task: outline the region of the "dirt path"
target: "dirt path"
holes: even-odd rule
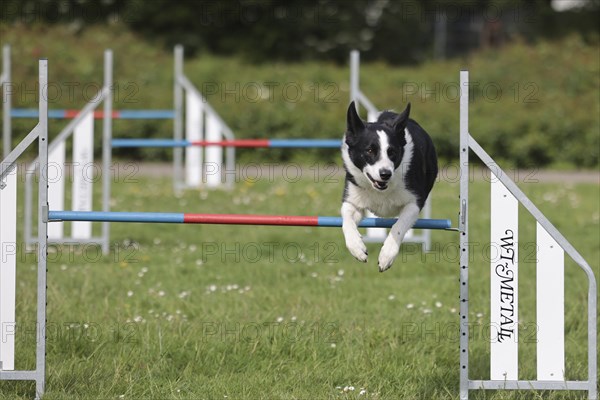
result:
[[[318,174],[320,178],[331,177],[342,177],[344,172],[342,167],[325,164],[319,165],[317,170],[314,166],[308,166],[295,164],[274,164],[242,166],[237,168],[236,173],[253,177],[259,175],[263,177],[281,177],[287,174],[292,174],[310,178]],[[587,170],[581,171],[528,170],[511,170],[506,171],[512,179],[518,183],[534,183],[538,182],[551,183],[577,183],[600,184],[600,171]],[[118,166],[119,177],[135,176],[148,177],[171,177],[173,172],[171,163],[159,163],[116,161],[114,166]],[[440,168],[440,178],[452,181],[456,181],[456,167]],[[489,176],[483,169],[477,168],[471,172],[474,179],[484,179]]]

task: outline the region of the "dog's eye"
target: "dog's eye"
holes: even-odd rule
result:
[[[387,154],[388,152],[388,157],[390,157],[391,158],[396,156],[396,151],[392,149],[388,149]]]
[[[367,148],[366,153],[367,151],[367,154],[372,156],[373,155],[375,154],[375,150],[372,148]]]

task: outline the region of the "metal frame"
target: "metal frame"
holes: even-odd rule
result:
[[[40,177],[38,185],[39,189],[38,204],[38,243],[43,244],[38,246],[37,296],[36,365],[35,370],[20,370],[2,371],[0,365],[0,380],[32,380],[36,382],[36,399],[41,399],[45,389],[46,345],[46,316],[47,280],[47,214],[48,210],[47,175],[44,170],[48,164],[48,110],[47,93],[43,92],[48,88],[48,62],[45,58],[39,61],[39,122],[27,136],[14,150],[9,153],[0,166],[0,176],[4,177],[12,168],[18,158],[27,148],[31,144],[38,138],[39,158],[39,173]]]
[[[588,390],[588,399],[593,400],[597,399],[597,291],[596,279],[590,266],[567,240],[519,188],[475,140],[470,134],[468,122],[469,90],[469,72],[464,70],[460,72],[460,167],[461,171],[460,188],[460,214],[459,223],[461,255],[460,260],[460,398],[466,400],[470,390],[485,389],[532,390]],[[499,180],[586,274],[589,283],[588,290],[588,379],[584,381],[551,381],[529,380],[471,380],[468,373],[469,357],[468,349],[469,341],[468,318],[469,303],[468,282],[469,267],[468,208],[469,174],[469,153],[470,149],[496,176]]]
[[[84,106],[76,117],[71,120],[67,125],[48,146],[49,153],[61,143],[69,139],[73,134],[75,128],[88,113],[93,112],[103,101],[104,105],[103,121],[102,180],[102,211],[110,211],[111,176],[110,172],[111,158],[110,143],[112,136],[112,111],[113,91],[112,72],[113,58],[111,50],[105,50],[104,55],[104,82],[98,98],[91,101]],[[32,185],[36,170],[36,164],[42,161],[37,157],[26,170],[25,183],[24,237],[25,244],[29,249],[38,242],[33,232],[33,217],[32,206],[33,202]],[[85,240],[68,237],[48,240],[52,243],[58,244],[63,243],[96,243],[101,246],[103,254],[108,254],[110,246],[110,223],[102,222],[100,236],[93,237]]]
[[[235,137],[231,129],[209,103],[203,95],[187,77],[183,71],[184,57],[184,51],[182,45],[177,45],[174,50],[174,109],[175,113],[174,122],[174,134],[173,139],[181,142],[184,138],[183,128],[184,116],[184,91],[189,91],[195,93],[202,101],[205,109],[205,113],[213,115],[219,122],[222,127],[222,131],[226,140],[235,140]],[[191,187],[185,183],[183,175],[184,167],[183,165],[184,161],[183,150],[180,148],[174,148],[173,179],[174,191],[179,192],[186,189],[199,189],[196,187]],[[236,149],[228,146],[225,150],[225,165],[226,171],[235,171],[235,163]],[[226,187],[232,187],[235,181],[235,178],[232,173],[226,173],[225,183]]]
[[[2,53],[3,55],[2,68],[2,72],[0,75],[0,88],[2,88],[3,98],[3,158],[6,158],[9,154],[11,150],[11,120],[10,116],[11,104],[11,95],[12,88],[9,86],[12,84],[11,79],[11,60],[10,58],[11,54],[10,45],[3,45]]]

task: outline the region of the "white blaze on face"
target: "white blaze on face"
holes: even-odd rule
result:
[[[369,174],[374,180],[382,181],[382,180],[378,172],[383,169],[387,169],[393,173],[394,169],[394,163],[389,159],[388,154],[389,143],[387,135],[384,131],[379,130],[377,132],[379,139],[380,151],[379,155],[379,159],[373,165],[369,165],[365,166],[365,172]]]

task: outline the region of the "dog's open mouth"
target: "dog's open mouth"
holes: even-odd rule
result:
[[[366,173],[366,176],[370,179],[372,183],[374,188],[381,191],[386,190],[388,186],[388,182],[380,181],[373,179],[369,173]]]

